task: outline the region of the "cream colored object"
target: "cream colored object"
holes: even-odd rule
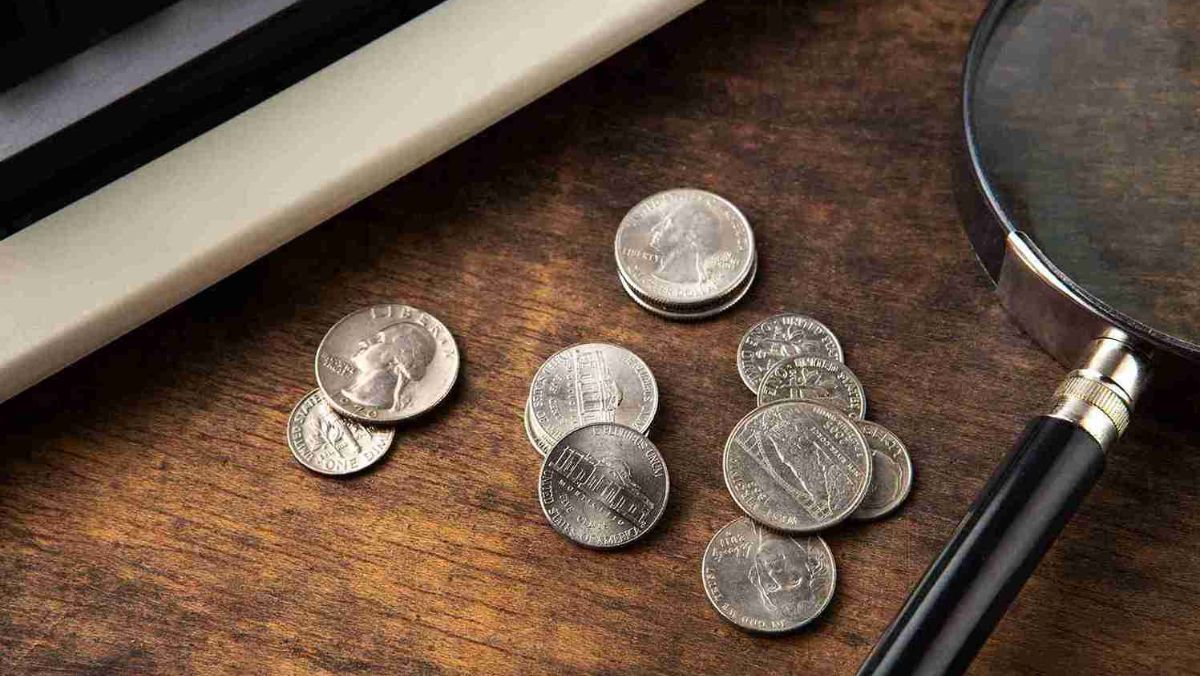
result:
[[[701,0],[450,0],[235,118],[5,240],[0,241],[0,401],[5,400],[237,270],[438,155],[693,6]]]

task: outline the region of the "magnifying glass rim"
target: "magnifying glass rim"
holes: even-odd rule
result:
[[[967,219],[965,226],[978,255],[994,281],[998,281],[1000,261],[1003,256],[1002,237],[997,241],[995,228],[1001,228],[1004,236],[1021,231],[1007,213],[987,176],[975,135],[973,109],[975,90],[984,55],[997,28],[1008,11],[1025,0],[991,0],[974,29],[963,68],[961,98],[961,130],[970,179],[982,202],[987,219]],[[1035,246],[1034,253],[1042,264],[1065,286],[1077,295],[1089,308],[1106,322],[1127,332],[1151,346],[1168,350],[1190,361],[1200,361],[1200,345],[1159,330],[1116,309],[1076,283]],[[999,260],[984,260],[988,253]]]

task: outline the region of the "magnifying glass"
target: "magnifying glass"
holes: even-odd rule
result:
[[[1200,390],[1200,74],[1200,12],[1191,3],[1162,0],[992,0],[975,29],[964,68],[961,109],[963,144],[956,189],[970,241],[1011,317],[1060,362],[1075,365],[983,489],[946,548],[934,562],[860,670],[860,674],[954,674],[964,672],[1048,548],[1101,474],[1106,450],[1123,434],[1153,375],[1154,386]]]

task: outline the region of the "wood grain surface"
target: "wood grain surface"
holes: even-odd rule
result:
[[[979,1],[748,0],[707,4],[349,211],[0,408],[0,658],[4,672],[329,673],[853,673],[1031,414],[1039,412],[1064,371],[1007,320],[960,230],[948,179],[959,66]],[[719,456],[728,431],[754,403],[734,369],[737,340],[754,321],[783,309],[809,313],[834,329],[869,396],[869,416],[903,436],[913,453],[917,484],[905,508],[885,522],[842,527],[827,536],[839,566],[837,597],[819,622],[779,639],[751,636],[721,621],[706,600],[699,580],[699,558],[712,533],[739,514],[723,484]],[[1200,672],[1199,452],[1195,426],[1147,419],[1111,454],[1107,473],[976,662],[973,673],[1108,674]],[[528,380],[542,360],[564,345],[593,339],[623,344],[641,355],[657,375],[662,401],[653,436],[671,469],[671,501],[662,524],[641,543],[617,552],[585,551],[553,533],[540,512],[536,490],[539,459],[524,439],[521,418]],[[328,326],[355,308],[400,301],[434,312],[455,332],[464,360],[458,388],[438,411],[400,429],[393,451],[373,469],[344,480],[313,475],[294,462],[283,439],[288,410],[313,386],[313,352]],[[755,288],[735,310],[700,324],[669,323],[645,313],[623,295],[615,275],[611,238],[624,211],[649,192],[685,184],[714,190],[740,205],[757,230],[761,267]]]

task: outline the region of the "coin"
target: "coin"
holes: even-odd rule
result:
[[[524,428],[528,439],[530,443],[540,455],[545,456],[553,446],[551,442],[538,435],[531,426],[532,420],[532,415],[527,400],[524,416]]]
[[[840,522],[856,509],[867,492],[871,477],[870,456],[865,438],[850,418],[832,409],[806,401],[786,400],[759,407],[742,419],[730,435],[725,445],[723,464],[726,485],[735,502],[747,515],[766,526],[794,533],[816,532]]]
[[[907,497],[911,489],[913,472],[910,456],[903,442],[894,434],[881,425],[867,421],[858,421],[857,425],[865,438],[871,453],[872,465],[870,487],[858,508],[849,516],[853,520],[868,520],[878,518],[895,510]]]
[[[743,284],[721,300],[709,305],[703,305],[693,309],[684,310],[679,308],[660,305],[642,297],[621,277],[620,282],[626,292],[639,306],[648,311],[668,319],[680,321],[694,321],[714,316],[730,308],[739,302],[748,292],[754,281],[757,271],[757,263],[755,263]]]
[[[337,412],[363,422],[394,423],[423,413],[442,401],[454,385],[459,370],[459,353],[453,336],[441,322],[431,315],[406,305],[381,305],[367,308],[347,315],[330,329],[319,346],[315,366],[318,386],[330,404]]]
[[[701,573],[706,596],[722,617],[739,627],[753,631],[771,633],[787,632],[804,626],[820,615],[832,600],[836,583],[836,566],[830,549],[823,539],[816,535],[795,537],[769,530],[744,516],[722,527],[708,544],[702,560]]]
[[[755,324],[745,333],[740,342],[737,355],[737,368],[742,380],[751,391],[757,394],[762,379],[771,367],[791,357],[802,356],[821,356],[841,362],[844,361],[842,348],[833,332],[821,322],[800,314],[788,313],[769,317]]]
[[[721,298],[735,289],[746,279],[756,258],[753,233],[747,220],[735,206],[720,196],[697,189],[675,189],[658,193],[639,202],[623,218],[615,238],[615,253],[619,274],[639,295],[656,303],[681,306],[704,304]]]
[[[648,532],[662,516],[668,499],[669,481],[665,462],[656,447],[637,430],[620,424],[603,422],[588,424],[571,432],[557,442],[543,461],[539,481],[539,498],[545,515],[555,530],[576,543],[592,548],[612,548],[628,544]]]
[[[291,412],[288,423],[288,445],[297,461],[312,471],[329,475],[343,475],[364,469],[379,460],[392,445],[395,430],[385,427],[364,425],[334,412],[319,391],[314,389],[304,396]]]
[[[866,397],[861,383],[851,370],[839,361],[821,357],[791,357],[774,366],[762,379],[758,393],[759,406],[787,399],[799,399],[827,406],[859,420],[864,418],[866,410]]]
[[[658,403],[658,390],[653,374],[643,361],[627,349],[604,343],[588,343],[568,347],[551,356],[536,372],[531,383],[528,408],[532,414],[529,427],[545,440],[554,441],[576,428],[594,422],[614,422],[630,426],[643,433],[648,430],[656,412]]]

